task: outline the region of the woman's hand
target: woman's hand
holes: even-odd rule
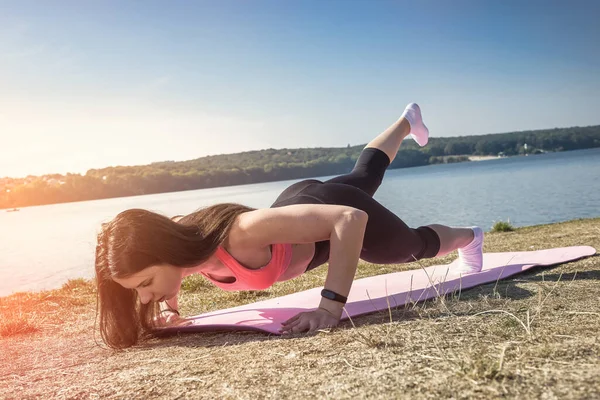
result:
[[[318,330],[337,326],[341,318],[335,316],[328,311],[321,308],[308,312],[302,312],[282,323],[282,326],[279,331],[281,334],[304,332],[310,333]]]
[[[159,315],[159,317],[154,320],[160,328],[161,327],[186,326],[191,325],[194,321],[180,317],[178,313],[167,310],[163,310]]]

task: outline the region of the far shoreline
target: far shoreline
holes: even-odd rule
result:
[[[470,162],[471,161],[486,161],[496,159],[507,158],[509,157],[493,156],[468,156]]]
[[[237,186],[264,184],[279,182],[297,179],[317,179],[321,177],[327,177],[333,175],[313,175],[300,178],[287,178],[248,183],[244,183],[229,185],[223,185],[188,189],[184,190],[170,191],[163,191],[154,193],[138,194],[122,196],[116,196],[79,200],[63,201],[40,204],[24,205],[17,205],[4,208],[0,207],[0,212],[17,212],[28,208],[50,206],[54,205],[107,200],[113,199],[137,197],[156,195],[170,193],[180,193],[197,190],[214,189]],[[540,155],[531,153],[532,154],[522,154],[506,156],[498,156],[488,155],[484,156],[466,155],[461,155],[439,156],[445,162],[434,163],[423,165],[416,165],[405,167],[388,168],[391,170],[417,168],[421,168],[433,166],[438,166],[442,164],[449,164],[448,160],[456,160],[449,163],[461,163],[485,161],[500,159],[507,159],[519,157],[526,157],[530,155]],[[586,148],[584,149],[568,150],[557,152],[546,151],[539,154],[561,153],[565,152],[593,150],[598,148]],[[461,160],[460,157],[466,158]]]

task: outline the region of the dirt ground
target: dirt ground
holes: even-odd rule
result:
[[[496,283],[484,285],[452,296],[354,318],[327,332],[291,335],[284,337],[253,332],[224,332],[189,334],[155,339],[123,351],[109,350],[103,345],[94,324],[96,309],[94,285],[92,281],[74,280],[57,290],[34,293],[21,293],[0,299],[0,399],[53,398],[109,398],[290,399],[311,397],[343,399],[434,398],[506,398],[583,399],[600,398],[600,256],[595,256],[553,267],[541,268]],[[520,228],[513,232],[485,233],[485,252],[534,250],[575,245],[590,245],[600,250],[600,217],[548,225]],[[323,266],[291,281],[278,283],[268,290],[260,292],[224,292],[212,286],[200,276],[186,278],[180,300],[182,315],[191,315],[279,296],[323,285],[327,267]],[[403,265],[377,265],[360,262],[356,278],[450,262],[456,257],[455,253],[442,258]]]

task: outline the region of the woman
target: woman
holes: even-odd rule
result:
[[[95,266],[100,310],[100,329],[103,340],[112,348],[123,348],[135,344],[143,334],[149,334],[156,326],[186,324],[177,311],[177,297],[183,277],[199,272],[223,290],[261,290],[270,287],[274,282],[292,279],[327,262],[329,267],[320,304],[316,310],[299,314],[282,324],[281,333],[312,331],[338,325],[355,274],[359,258],[372,263],[402,263],[445,255],[457,249],[461,262],[459,268],[464,274],[481,270],[483,234],[481,228],[453,228],[437,224],[411,229],[399,218],[372,198],[382,181],[385,171],[396,155],[404,138],[409,135],[421,146],[427,145],[429,133],[423,122],[419,106],[411,102],[397,121],[368,144],[361,153],[352,172],[323,182],[311,179],[295,183],[283,191],[269,209],[254,209],[238,204],[226,203],[207,207],[176,220],[141,209],[126,210],[104,226],[98,237]]]

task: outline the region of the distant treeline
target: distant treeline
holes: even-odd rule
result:
[[[18,179],[0,178],[0,208],[7,208],[179,191],[216,187],[341,174],[351,170],[365,144],[340,148],[269,149],[226,155],[209,156],[182,162],[166,161],[140,166],[120,166],[89,170],[86,174],[52,174],[39,177],[33,176]],[[572,150],[600,147],[600,126],[578,127],[446,138],[431,138],[426,148],[420,148],[411,140],[405,141],[399,153],[389,168],[401,168],[448,162],[467,161],[469,155],[503,155],[508,156]]]

